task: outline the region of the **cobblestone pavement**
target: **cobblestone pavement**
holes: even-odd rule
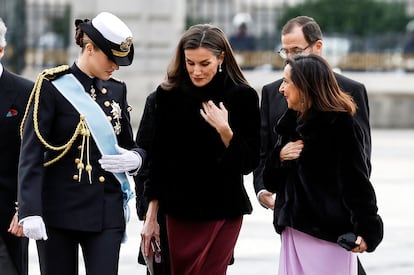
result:
[[[368,275],[387,275],[391,274],[406,275],[414,275],[414,240],[413,236],[414,226],[414,130],[372,130],[372,137],[373,147],[372,164],[373,168],[371,180],[376,190],[380,215],[382,216],[385,226],[385,238],[375,252],[359,255]],[[252,176],[248,175],[245,184],[253,204],[254,210],[252,215],[245,216],[244,222],[235,251],[235,264],[228,269],[228,275],[273,275],[277,274],[278,257],[280,246],[279,236],[275,233],[272,224],[272,213],[258,205],[252,186]],[[136,262],[139,245],[139,233],[141,229],[141,224],[135,214],[128,226],[129,241],[121,247],[119,275],[145,275],[145,268]],[[39,271],[34,244],[31,240],[30,251],[30,275],[38,275]],[[80,274],[85,274],[81,263],[80,268]],[[135,201],[131,201],[131,209],[133,209]]]

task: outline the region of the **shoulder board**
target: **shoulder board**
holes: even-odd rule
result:
[[[123,81],[117,78],[112,77],[108,80],[111,80],[119,83],[123,83]]]
[[[69,71],[70,67],[71,66],[66,65],[62,65],[60,66],[48,69],[43,70],[39,76],[40,77],[44,78],[50,81],[51,80],[53,80],[62,75],[67,73]]]

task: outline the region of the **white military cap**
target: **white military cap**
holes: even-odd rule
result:
[[[134,56],[134,51],[132,33],[128,26],[116,16],[108,12],[101,12],[94,18],[91,21],[87,19],[83,20],[78,19],[75,21],[75,25],[80,27],[103,52],[113,61],[120,66],[126,66],[132,63]]]

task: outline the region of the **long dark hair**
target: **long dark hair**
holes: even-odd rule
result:
[[[223,71],[222,73],[227,74],[230,79],[235,83],[241,83],[248,84],[235,58],[234,53],[226,36],[222,30],[217,27],[210,24],[199,24],[191,27],[185,32],[178,43],[174,57],[168,67],[166,79],[160,86],[167,91],[179,86],[187,73],[185,66],[185,58],[184,51],[187,49],[195,49],[202,47],[211,51],[218,57],[224,53],[224,59],[222,65]]]
[[[291,66],[291,80],[295,86],[300,90],[303,103],[303,110],[299,111],[301,118],[311,107],[319,111],[349,112],[353,115],[356,111],[356,106],[352,97],[348,94],[342,91],[338,84],[333,71],[325,59],[317,55],[310,54],[308,55],[298,55],[291,59],[287,59],[286,64]]]

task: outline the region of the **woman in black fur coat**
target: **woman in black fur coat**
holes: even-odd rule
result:
[[[372,252],[383,238],[383,223],[377,212],[376,195],[370,182],[368,168],[364,161],[363,145],[360,143],[362,132],[353,117],[357,108],[351,96],[340,90],[333,73],[327,62],[322,58],[313,54],[306,56],[298,56],[287,61],[284,71],[284,76],[280,91],[285,96],[289,109],[277,124],[277,132],[281,134],[272,155],[267,162],[264,175],[265,185],[267,189],[276,193],[274,216],[274,225],[277,232],[281,234],[282,241],[279,270],[279,275],[322,274],[334,274],[349,275],[357,274],[357,258],[355,253]],[[337,245],[338,238],[347,233],[352,233],[350,252]]]
[[[193,274],[209,274],[224,275],[233,252],[243,220],[243,215],[251,213],[252,207],[243,183],[243,176],[252,172],[259,162],[260,134],[260,116],[257,92],[248,84],[235,59],[233,52],[225,35],[219,28],[208,24],[194,25],[185,32],[178,44],[175,56],[168,69],[166,80],[156,89],[153,138],[149,155],[151,160],[148,169],[148,179],[145,183],[145,194],[149,202],[142,234],[144,256],[149,254],[151,237],[159,240],[159,228],[157,222],[158,206],[166,214],[168,241],[172,274],[186,275]]]

